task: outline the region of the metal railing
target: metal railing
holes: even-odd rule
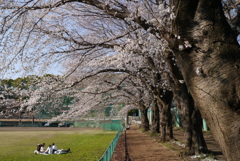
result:
[[[119,138],[123,129],[123,125],[119,130],[115,137],[114,138],[111,143],[108,147],[106,151],[105,151],[103,155],[99,160],[100,161],[110,161],[111,158],[113,154],[115,148],[117,144]]]

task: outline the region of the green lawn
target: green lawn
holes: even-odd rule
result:
[[[99,159],[102,155],[116,134],[116,132],[105,132],[102,130],[87,130],[71,131],[71,129],[68,131],[2,131],[0,128],[0,161],[94,161]],[[55,143],[59,149],[64,149],[71,148],[71,153],[58,155],[57,154],[49,155],[34,154],[33,152],[36,148],[36,144],[45,142],[47,147],[50,143]]]

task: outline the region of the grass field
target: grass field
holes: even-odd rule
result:
[[[48,127],[46,128],[0,128],[0,161],[95,161],[99,159],[102,155],[116,134],[116,132],[105,132],[101,129],[95,129],[73,128],[52,128]],[[47,147],[50,144],[55,143],[59,149],[64,149],[71,148],[71,152],[67,154],[63,154],[59,155],[56,154],[52,155],[48,155],[34,154],[33,152],[36,148],[36,144],[45,142]]]

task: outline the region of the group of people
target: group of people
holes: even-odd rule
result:
[[[70,148],[66,149],[68,150],[60,149],[60,151],[54,143],[53,142],[51,146],[50,144],[45,151],[45,143],[42,144],[37,144],[37,149],[33,152],[36,154],[46,154],[44,155],[53,154],[65,154],[69,152],[70,152]]]

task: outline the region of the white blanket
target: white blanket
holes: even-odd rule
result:
[[[55,154],[66,154],[68,152],[63,151],[63,149],[59,150],[58,150],[53,153]],[[34,154],[38,154],[49,155],[49,154],[44,152],[42,153],[36,150],[35,149]]]

